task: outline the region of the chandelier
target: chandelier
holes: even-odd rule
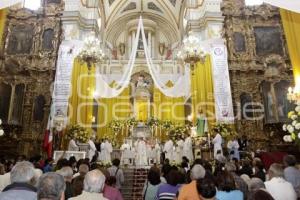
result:
[[[78,56],[78,59],[83,62],[87,63],[88,70],[90,70],[92,65],[95,64],[104,62],[107,59],[105,54],[101,48],[100,46],[101,44],[100,40],[93,36],[89,36],[84,40],[84,44],[83,47]]]
[[[287,99],[291,102],[293,102],[299,105],[300,103],[300,88],[296,86],[297,87],[291,88],[293,87],[289,87],[287,95]]]
[[[178,53],[177,54],[177,58],[184,61],[186,63],[190,64],[192,72],[194,70],[195,66],[196,63],[200,61],[200,62],[204,62],[205,60],[206,53],[202,47],[201,46],[200,39],[194,35],[190,35],[184,39],[181,47]]]

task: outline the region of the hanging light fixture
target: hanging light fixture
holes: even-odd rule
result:
[[[184,38],[180,49],[178,53],[177,54],[177,58],[184,61],[186,63],[190,64],[191,70],[194,71],[195,65],[197,62],[201,62],[203,63],[205,61],[206,53],[202,47],[199,38],[192,34],[189,34],[188,37]]]
[[[97,38],[96,37],[96,23],[95,25],[96,18],[96,14],[95,16],[96,10],[96,2],[98,1],[95,1],[93,12],[93,29],[91,35],[85,39],[84,40],[84,44],[82,49],[78,55],[78,59],[83,62],[88,64],[87,65],[89,72],[93,64],[101,63],[105,61],[107,58],[107,57],[104,52],[101,48],[101,43],[99,39]]]

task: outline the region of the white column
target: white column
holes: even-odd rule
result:
[[[152,57],[152,41],[151,43],[152,40],[151,31],[148,31],[148,50],[150,54],[151,59]]]
[[[130,33],[128,33],[127,45],[128,45],[127,55],[128,59],[131,53],[132,45],[132,41]]]
[[[133,48],[135,39],[136,34],[135,31],[132,31],[131,35],[132,33],[132,43],[131,45]]]

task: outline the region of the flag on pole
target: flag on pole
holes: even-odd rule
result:
[[[53,112],[53,102],[51,105],[49,117],[48,118],[47,127],[44,133],[44,137],[43,146],[44,151],[48,152],[47,153],[48,158],[52,158],[53,150],[53,131],[52,124],[53,116],[52,118]]]

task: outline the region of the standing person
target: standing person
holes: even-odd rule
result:
[[[284,178],[293,185],[294,188],[297,194],[298,198],[300,198],[300,170],[295,167],[296,165],[296,160],[295,156],[291,155],[288,155],[284,157],[283,162],[285,167],[284,172]]]
[[[136,157],[135,162],[136,166],[146,166],[148,163],[147,154],[147,150],[146,143],[143,138],[142,140],[141,138],[135,143],[136,149]]]
[[[159,170],[157,170],[153,168],[151,168],[148,173],[147,180],[144,186],[143,191],[143,199],[146,200],[154,200],[157,193],[158,189],[162,183],[161,183]]]
[[[69,142],[68,147],[68,151],[79,151],[79,148],[77,144],[76,145],[76,141],[73,137]]]
[[[283,177],[284,177],[284,173],[283,169],[281,165],[276,163],[273,163],[268,170],[269,179],[270,180],[265,182],[266,189],[272,196],[275,200],[296,200],[297,198],[297,196],[292,184],[286,181]]]
[[[214,146],[214,157],[216,160],[218,152],[219,151],[221,155],[223,155],[222,146],[222,135],[221,137],[220,133],[217,133],[212,141],[212,142]]]
[[[96,137],[91,137],[89,141],[88,142],[89,146],[88,157],[90,161],[91,161],[94,156],[97,152],[97,150],[94,142],[95,138]]]
[[[185,139],[183,147],[183,156],[187,157],[190,162],[193,162],[194,158],[193,151],[193,146],[192,139],[190,135],[187,135],[187,137]]]
[[[31,183],[31,182],[34,177],[34,167],[31,163],[27,161],[22,161],[24,162],[18,162],[12,169],[10,173],[10,176],[11,184],[5,187],[0,195],[0,199],[3,200],[36,200],[37,198],[37,190]]]
[[[176,163],[181,163],[182,159],[184,146],[184,142],[181,136],[178,141],[176,143],[176,159],[175,157]]]
[[[123,145],[122,143],[122,147],[121,145],[120,149],[122,153],[121,156],[121,163],[124,165],[128,165],[130,162],[131,154],[130,156],[131,152],[131,148],[126,139],[125,140]]]
[[[112,167],[108,168],[108,171],[111,177],[114,177],[116,180],[116,188],[120,190],[122,185],[124,182],[124,174],[122,169],[120,169],[120,160],[118,159],[114,159],[112,163],[113,164]]]
[[[81,195],[72,198],[69,200],[109,200],[103,196],[103,191],[105,184],[105,177],[102,172],[96,169],[87,173],[84,179],[84,190],[83,190]]]
[[[160,164],[161,158],[161,146],[158,141],[157,139],[156,141],[155,148],[154,146],[156,156],[155,157],[155,162],[156,164]]]
[[[110,163],[111,161],[111,154],[113,150],[111,143],[107,140],[109,139],[105,139],[105,142],[101,144],[101,155],[102,159],[101,160],[105,163]]]
[[[238,141],[235,139],[231,140],[229,140],[227,144],[227,146],[231,161],[233,158],[237,158],[235,159],[240,160],[240,156],[239,149],[240,147]]]
[[[173,155],[173,141],[170,139],[165,143],[163,151],[165,152],[165,159],[169,159],[167,160],[172,161],[174,160]]]

